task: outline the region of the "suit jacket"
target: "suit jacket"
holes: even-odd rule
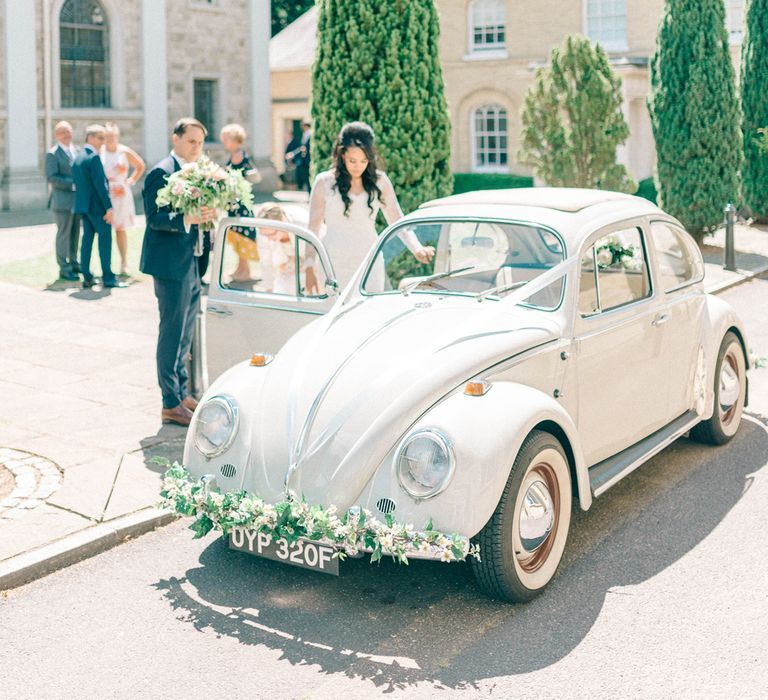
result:
[[[166,184],[167,177],[180,169],[178,162],[170,155],[153,167],[146,176],[142,194],[146,219],[146,226],[141,255],[140,270],[145,273],[162,279],[179,280],[183,278],[193,261],[195,244],[198,237],[198,226],[192,225],[188,234],[185,229],[182,214],[174,211],[168,206],[159,207],[156,203],[157,192]],[[207,231],[204,235],[204,245],[203,254],[197,261],[202,276],[207,268],[210,246],[210,238]]]
[[[75,188],[72,170],[72,164],[68,155],[58,143],[45,154],[45,175],[48,182],[51,186],[51,191],[48,202],[48,207],[56,211],[72,211],[75,198]]]
[[[72,167],[75,189],[75,200],[73,210],[75,214],[90,214],[94,217],[102,218],[107,210],[112,208],[108,187],[108,183],[99,154],[91,146],[86,146],[76,157]]]

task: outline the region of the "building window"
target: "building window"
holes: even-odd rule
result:
[[[61,107],[94,107],[101,108],[110,107],[109,30],[106,14],[98,0],[66,0],[59,15],[61,95]]]
[[[599,43],[608,51],[620,51],[627,50],[627,23],[626,0],[586,0],[586,34],[594,43]]]
[[[729,40],[731,44],[742,44],[744,21],[744,0],[726,0],[725,4],[726,14],[726,26],[729,36]]]
[[[474,148],[473,159],[473,170],[478,171],[493,171],[506,172],[508,168],[508,148],[507,111],[499,105],[486,105],[476,109],[472,115],[473,144]]]
[[[504,0],[474,0],[470,7],[470,25],[471,29],[470,40],[470,51],[503,50],[505,46],[506,36],[506,10]]]
[[[214,141],[217,137],[217,118],[216,111],[218,87],[216,80],[208,79],[195,79],[193,88],[194,94],[194,117],[204,124],[208,132],[206,139],[208,141]]]

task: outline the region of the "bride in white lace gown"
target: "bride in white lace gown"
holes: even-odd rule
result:
[[[322,239],[331,260],[340,289],[345,287],[377,240],[376,218],[380,209],[389,225],[403,217],[392,183],[383,171],[377,170],[373,130],[363,122],[351,122],[342,128],[333,152],[334,168],[319,174],[315,180],[310,197],[309,228],[320,237],[323,221],[326,226],[326,233]],[[403,242],[420,262],[428,263],[434,255],[434,247],[421,245],[414,233],[407,231],[402,236]],[[384,268],[374,273],[381,277],[381,286],[371,279],[368,283],[383,289]],[[308,286],[314,260],[307,258]]]

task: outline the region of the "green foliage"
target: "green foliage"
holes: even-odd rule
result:
[[[314,0],[271,0],[271,35],[273,36],[279,32],[308,10],[314,5]]]
[[[450,125],[438,51],[438,17],[432,0],[319,0],[318,47],[313,68],[313,168],[317,171],[329,167],[334,142],[342,126],[348,121],[363,120],[373,127],[385,168],[394,185],[404,211],[411,211],[424,201],[450,194],[452,189],[450,166]]]
[[[657,194],[654,177],[650,177],[642,180],[638,183],[638,189],[634,194],[637,196],[642,197],[656,204],[657,202]]]
[[[741,144],[733,68],[729,53],[727,33],[725,27],[723,0],[667,0],[659,31],[656,51],[652,61],[649,106],[657,153],[657,188],[660,205],[679,220],[698,239],[721,224],[724,204],[736,201],[738,194],[738,172],[741,160]]]
[[[526,187],[533,187],[533,178],[529,176],[523,176],[511,174],[495,173],[456,173],[453,177],[453,193],[457,194],[470,191],[493,189],[504,189]]]
[[[768,0],[751,0],[746,11],[746,31],[742,46],[741,73],[742,130],[744,163],[742,169],[742,191],[743,201],[758,219],[768,219],[768,145],[765,128],[768,124]]]
[[[183,466],[175,463],[166,471],[163,481],[160,506],[195,519],[190,526],[196,540],[214,529],[219,529],[226,534],[236,528],[258,531],[274,538],[284,538],[291,544],[302,538],[332,545],[336,550],[335,556],[342,558],[348,554],[355,554],[364,548],[372,551],[371,562],[377,561],[387,554],[400,563],[407,564],[409,555],[417,553],[431,555],[446,562],[464,560],[469,556],[479,558],[479,545],[471,543],[469,539],[456,533],[449,534],[434,530],[430,519],[424,531],[417,531],[411,523],[397,523],[390,514],[382,523],[367,510],[358,506],[352,507],[339,516],[334,506],[309,505],[302,497],[300,501],[293,497],[275,504],[270,504],[243,490],[223,493],[217,487],[211,488],[199,480],[194,480]]]
[[[428,263],[420,263],[408,249],[402,251],[390,260],[386,267],[386,273],[389,279],[393,289],[397,289],[401,280],[407,277],[418,277],[427,276],[433,273],[434,269],[434,259]],[[423,244],[425,245],[437,247],[437,239]]]
[[[597,188],[633,192],[637,188],[623,165],[616,163],[616,149],[629,135],[629,129],[621,109],[621,81],[610,67],[607,55],[600,45],[594,46],[585,37],[569,36],[562,45],[551,50],[551,66],[537,70],[534,81],[525,98],[522,113],[522,143],[518,158],[520,162],[531,166],[536,174],[549,185],[556,186]]]

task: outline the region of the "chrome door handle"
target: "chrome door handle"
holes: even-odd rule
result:
[[[225,308],[223,309],[209,305],[206,310],[209,313],[215,314],[221,316],[230,316],[234,313],[230,310]]]
[[[652,322],[652,325],[658,327],[669,321],[670,318],[668,314],[662,313],[656,316]]]

